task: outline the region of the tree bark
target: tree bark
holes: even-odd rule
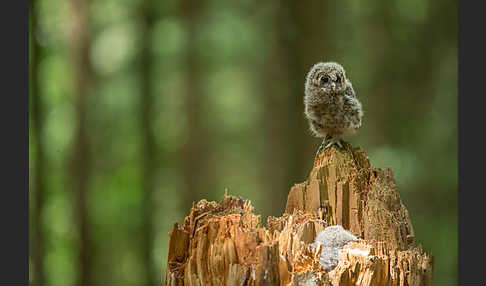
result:
[[[285,211],[281,217],[269,217],[266,226],[262,226],[259,216],[255,215],[249,201],[225,195],[220,203],[201,200],[194,206],[181,227],[176,224],[170,234],[168,261],[166,272],[166,285],[378,285],[432,285],[433,260],[431,256],[423,252],[420,246],[415,247],[414,234],[407,210],[401,201],[391,169],[371,168],[369,160],[364,151],[345,143],[345,150],[332,147],[319,154],[315,159],[314,166],[307,181],[291,187]],[[317,234],[327,226],[339,224],[361,239],[345,246],[340,252],[338,266],[327,274],[319,263],[320,247],[314,248],[310,247]]]

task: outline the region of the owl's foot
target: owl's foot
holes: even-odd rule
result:
[[[329,143],[323,148],[326,149],[332,146],[332,145],[336,145],[340,148],[344,148],[343,147],[341,143],[341,139],[338,137],[330,137],[327,142]]]
[[[332,137],[328,135],[326,135],[323,140],[318,149],[316,153],[316,156],[322,151],[328,148],[329,147],[328,140],[330,140]]]
[[[324,146],[324,149],[326,149],[332,146],[332,145],[336,145],[340,148],[343,148],[343,145],[341,143],[341,138],[337,137],[331,137],[328,142],[325,148]]]
[[[332,146],[332,145],[336,145],[340,148],[343,148],[343,146],[341,143],[341,138],[339,137],[335,137],[328,135],[326,135],[324,139],[318,149],[316,156],[323,150],[324,150]]]
[[[335,137],[328,135],[326,135],[322,142],[317,151],[316,156],[322,151],[332,146],[332,145],[336,145],[340,148],[341,148],[342,150],[343,146],[341,143],[341,138],[339,137]]]

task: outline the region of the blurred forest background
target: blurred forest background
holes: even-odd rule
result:
[[[30,0],[30,128],[29,146],[30,242],[29,273],[31,285],[75,286],[88,285],[162,285],[167,257],[168,233],[175,222],[182,223],[193,202],[201,199],[220,200],[226,187],[230,194],[249,199],[265,222],[268,215],[281,215],[290,186],[306,179],[320,140],[312,138],[303,115],[303,89],[306,72],[318,61],[333,60],[343,64],[365,109],[364,125],[356,135],[345,139],[366,149],[374,167],[393,167],[401,196],[410,213],[418,242],[435,256],[434,285],[457,285],[458,251],[457,226],[457,2],[452,0],[297,1],[151,0]]]

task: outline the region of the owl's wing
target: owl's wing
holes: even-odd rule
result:
[[[345,92],[344,90],[345,95],[352,97],[357,98],[357,97],[351,83],[347,78],[346,80],[346,85]]]

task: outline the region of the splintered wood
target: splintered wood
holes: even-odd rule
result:
[[[200,201],[191,209],[182,226],[175,224],[170,234],[168,260],[165,279],[166,285],[334,285],[432,285],[433,258],[423,252],[420,246],[415,248],[414,234],[407,210],[401,201],[391,169],[371,168],[368,158],[362,149],[345,144],[345,150],[332,147],[319,154],[307,181],[293,186],[290,191],[285,211],[281,217],[268,217],[266,228],[262,226],[260,216],[254,214],[251,202],[225,194],[221,202]],[[317,234],[327,226],[339,224],[361,239],[345,246],[339,253],[339,265],[327,274],[319,263],[321,249],[310,246]]]

